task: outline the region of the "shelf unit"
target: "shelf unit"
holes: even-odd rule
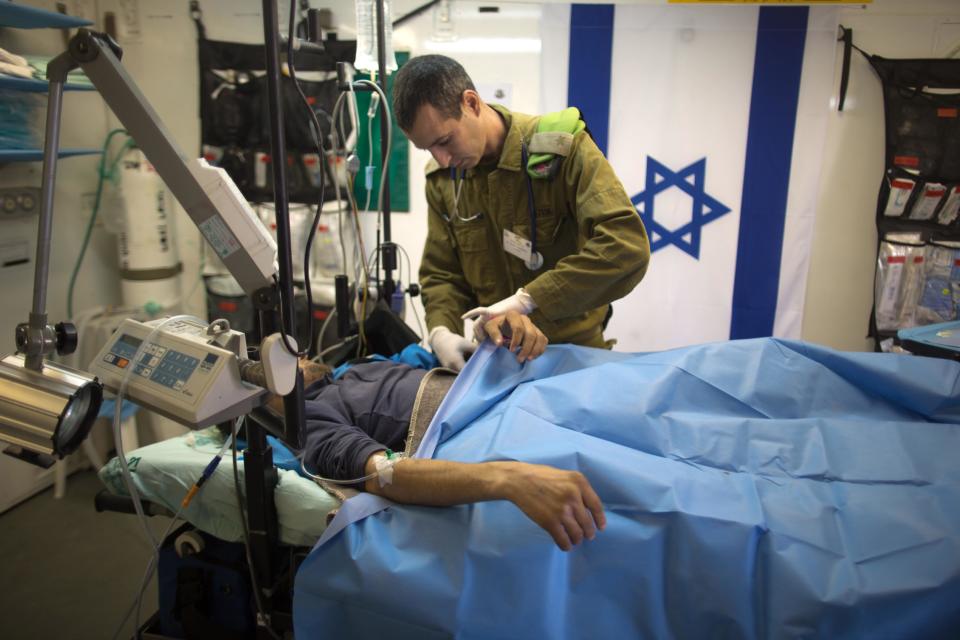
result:
[[[43,151],[39,149],[0,149],[0,163],[11,162],[18,162],[41,161],[43,158]],[[101,149],[75,148],[73,149],[61,149],[58,155],[61,158],[83,155],[100,154]]]
[[[74,28],[92,25],[90,21],[45,10],[0,0],[0,27],[23,29],[58,28],[63,29]],[[47,81],[0,75],[0,89],[28,92],[47,92]],[[0,163],[36,161],[42,160],[43,154],[42,149],[0,149]],[[78,148],[80,149],[61,149],[58,158],[102,153],[99,149]],[[64,90],[89,91],[94,87],[67,83]]]
[[[48,83],[44,80],[30,79],[4,75],[0,75],[0,89],[8,89],[26,92],[36,92],[47,93]],[[93,91],[94,87],[90,85],[74,84],[69,82],[64,85],[64,90],[75,91]]]

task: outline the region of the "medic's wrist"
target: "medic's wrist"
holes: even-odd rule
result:
[[[517,300],[523,307],[523,313],[527,315],[537,309],[537,305],[532,296],[522,287],[517,290],[515,295]]]
[[[438,325],[440,326],[433,327],[429,332],[428,336],[428,340],[432,341],[437,335],[445,332],[452,333],[448,327],[442,325]]]
[[[448,327],[444,325],[440,325],[431,329],[428,334],[428,342],[432,344],[435,338],[442,340],[447,338],[449,336],[454,336],[458,338],[463,338],[463,336],[460,332],[452,330]]]

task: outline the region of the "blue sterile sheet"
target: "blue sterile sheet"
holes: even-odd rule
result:
[[[570,346],[551,346],[542,358],[521,366],[504,350],[485,345],[471,359],[440,408],[421,447],[421,456],[461,461],[518,460],[583,471],[604,502],[607,529],[566,554],[512,503],[501,501],[445,508],[396,505],[367,494],[348,501],[297,573],[293,618],[297,637],[388,638],[955,638],[960,627],[960,362],[894,354],[844,353],[800,342],[760,339],[704,345],[657,353],[627,354]]]

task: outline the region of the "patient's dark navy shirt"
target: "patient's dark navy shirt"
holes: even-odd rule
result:
[[[411,416],[420,383],[427,372],[398,363],[382,361],[358,364],[347,370],[340,379],[333,381],[328,379],[312,384],[306,391],[306,412],[305,461],[307,470],[320,476],[342,480],[365,476],[365,462],[372,453],[387,448],[397,451],[403,451]]]

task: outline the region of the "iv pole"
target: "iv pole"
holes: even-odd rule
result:
[[[384,271],[384,280],[382,286],[382,299],[390,303],[397,284],[392,279],[392,272],[396,265],[396,246],[391,240],[391,219],[389,166],[387,160],[387,138],[388,134],[387,117],[382,117],[380,122],[381,144],[381,165],[384,169],[382,176],[383,200],[382,204],[383,214],[383,241],[381,248]],[[387,96],[387,88],[385,26],[385,13],[384,0],[376,0],[376,17],[378,68],[378,75],[377,82]],[[390,108],[385,104],[381,106],[385,111]]]
[[[387,122],[389,105],[381,103],[380,107],[384,113],[380,123],[380,139],[381,165],[384,169],[381,176],[383,224],[383,239],[377,238],[380,257],[378,261],[384,270],[384,279],[377,282],[378,298],[389,305],[398,286],[393,277],[393,270],[397,268],[397,247],[392,241],[389,167],[387,153],[389,129]],[[387,93],[387,67],[386,58],[385,11],[384,0],[376,0],[376,32],[378,75],[376,82],[386,97]],[[348,332],[348,321],[349,307],[347,281],[346,276],[337,276],[337,297],[338,331],[342,337]],[[349,82],[345,63],[340,61],[337,65],[338,89],[345,92],[354,91],[375,91],[370,85],[364,82]]]

